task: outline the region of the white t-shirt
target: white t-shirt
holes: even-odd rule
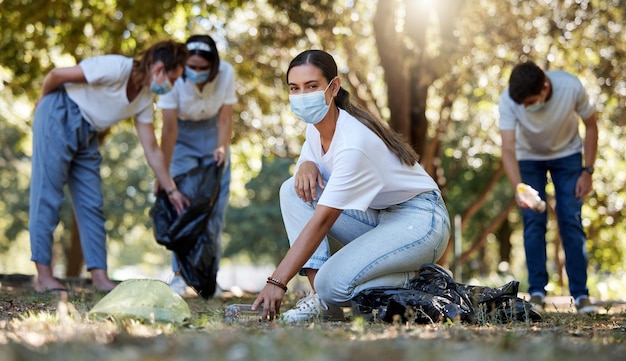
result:
[[[501,130],[516,130],[516,155],[518,160],[546,160],[562,158],[582,151],[582,143],[579,133],[579,126],[580,118],[586,119],[594,113],[595,107],[578,78],[564,71],[550,71],[545,73],[550,80],[552,91],[551,97],[544,105],[542,109],[536,112],[528,112],[523,105],[515,103],[510,97],[508,86],[502,93],[500,97],[499,108],[500,117],[499,124]]]
[[[325,188],[317,204],[339,209],[354,209],[364,211],[368,208],[381,209],[406,201],[421,193],[439,189],[434,181],[418,163],[413,166],[408,166],[400,162],[399,158],[391,152],[380,138],[364,125],[341,108],[336,127],[331,144],[327,153],[323,154],[319,132],[312,124],[306,127],[306,139],[296,167],[306,161],[312,161],[316,163],[321,172],[325,182]]]
[[[202,92],[198,89],[197,85],[180,77],[176,82],[173,90],[163,95],[159,96],[157,106],[162,109],[178,109],[178,118],[183,120],[192,121],[198,121],[208,119],[217,115],[222,105],[236,103],[237,99],[235,92],[235,77],[233,67],[228,63],[224,61],[220,61],[219,72],[214,80],[204,85]]]
[[[119,55],[104,55],[83,60],[79,64],[84,73],[87,83],[66,83],[65,87],[68,95],[79,107],[84,118],[99,131],[103,130],[122,120],[133,117],[141,123],[151,123],[153,119],[153,96],[148,87],[144,86],[132,102],[128,102],[127,91],[127,85],[130,78],[133,63],[133,59]]]

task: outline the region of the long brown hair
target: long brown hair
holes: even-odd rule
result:
[[[419,161],[419,157],[416,153],[403,138],[401,135],[394,131],[385,123],[376,117],[364,108],[351,102],[349,92],[341,86],[334,102],[337,106],[352,115],[380,138],[388,148],[392,152],[399,158],[401,162],[409,166],[412,166]],[[337,77],[338,73],[336,63],[331,55],[321,50],[308,50],[301,53],[292,60],[287,71],[286,78],[288,83],[289,72],[293,67],[306,64],[310,64],[315,66],[320,69],[328,82]]]
[[[147,80],[150,76],[152,66],[159,61],[163,62],[165,72],[176,70],[179,66],[184,68],[188,55],[188,51],[185,44],[170,40],[164,40],[153,45],[141,53],[139,59],[135,59],[133,66],[133,84],[139,88],[146,84]]]

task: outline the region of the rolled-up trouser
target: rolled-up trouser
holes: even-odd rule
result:
[[[44,96],[35,110],[33,126],[33,147],[30,192],[29,225],[32,261],[45,265],[51,265],[52,253],[53,233],[59,222],[59,214],[64,198],[63,188],[67,183],[71,197],[80,236],[83,255],[87,269],[107,269],[105,221],[103,210],[103,198],[101,188],[100,166],[102,158],[98,148],[97,131],[83,117],[78,106],[68,97],[64,87]]]

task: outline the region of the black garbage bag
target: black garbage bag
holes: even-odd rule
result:
[[[217,167],[214,163],[207,167],[197,167],[187,173],[174,178],[179,191],[189,199],[191,205],[180,214],[177,213],[165,191],[158,191],[154,204],[149,213],[153,226],[155,238],[158,243],[173,251],[179,262],[181,275],[189,286],[203,298],[207,299],[214,295],[216,289],[217,263],[217,235],[206,228],[212,213],[220,191],[220,184],[224,166]]]
[[[416,290],[429,295],[437,296],[441,299],[437,308],[441,308],[445,305],[453,305],[457,307],[446,306],[447,308],[456,311],[451,314],[444,313],[442,316],[451,320],[459,320],[467,322],[474,323],[474,311],[473,304],[464,288],[453,280],[452,276],[443,268],[435,264],[423,264],[420,268],[417,276],[409,280],[409,289]]]
[[[423,324],[450,321],[460,321],[474,324],[482,322],[499,322],[503,323],[513,321],[541,321],[541,315],[526,301],[517,296],[519,282],[514,281],[497,288],[474,286],[456,283],[445,269],[435,264],[425,264],[420,269],[417,276],[411,279],[407,288],[375,288],[364,290],[351,300],[356,314],[361,314],[368,318],[372,318],[371,314],[376,313],[378,318],[386,322],[409,321]]]
[[[395,295],[400,295],[401,297],[408,294],[408,290],[405,288],[379,287],[381,288],[371,288],[362,291],[351,300],[352,307],[355,314],[359,314],[368,318],[372,319],[376,317],[380,319],[385,319],[386,317],[387,307],[391,298]]]
[[[535,322],[541,321],[541,314],[527,301],[517,297],[519,286],[519,281],[509,281],[511,282],[497,288],[486,287],[460,284],[466,291],[475,306],[475,310],[483,320],[491,320],[503,323],[514,321],[522,321],[529,320]]]

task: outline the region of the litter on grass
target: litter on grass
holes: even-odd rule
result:
[[[88,315],[98,319],[112,318],[117,320],[124,319],[135,319],[143,322],[154,323],[172,323],[180,326],[191,319],[191,313],[188,304],[166,284],[160,280],[138,279],[123,281],[105,296],[89,311]]]
[[[496,288],[468,285],[457,283],[446,270],[435,264],[425,264],[420,268],[418,275],[410,280],[407,288],[373,288],[362,291],[352,300],[353,310],[366,318],[377,318],[387,322],[413,322],[421,324],[445,322],[464,322],[473,324],[488,323],[507,323],[513,321],[525,321],[536,322],[541,321],[542,316],[529,302],[517,297],[519,282],[513,281]]]

